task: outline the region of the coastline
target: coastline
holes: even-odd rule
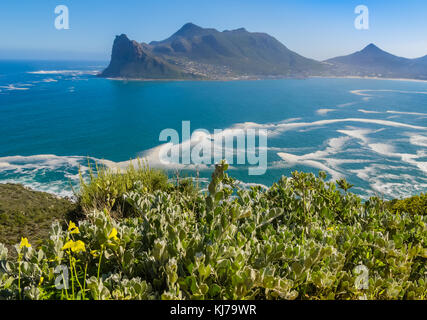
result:
[[[353,79],[372,80],[381,80],[392,81],[411,82],[427,82],[427,80],[418,79],[404,78],[391,78],[375,77],[371,77],[353,76],[311,76],[308,78],[317,78],[336,79]]]
[[[289,77],[259,78],[255,77],[241,78],[235,78],[213,79],[155,79],[135,78],[113,77],[102,77],[97,74],[97,77],[105,79],[114,81],[133,82],[206,82],[204,81],[213,82],[223,82],[246,81],[251,81],[274,80],[296,80],[319,79],[350,79],[373,80],[398,81],[403,82],[416,82],[427,83],[427,79],[425,80],[421,79],[403,78],[392,78],[374,77],[352,76],[318,76],[296,77]]]

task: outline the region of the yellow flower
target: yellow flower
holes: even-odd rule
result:
[[[63,247],[62,250],[67,250],[71,249],[72,252],[77,252],[75,253],[81,252],[85,252],[86,250],[84,242],[83,242],[79,240],[74,242],[73,240],[69,240]]]
[[[39,285],[38,283],[39,287],[43,282],[44,281],[44,277],[41,277],[39,281]]]
[[[90,254],[95,258],[99,256],[99,255],[97,250],[93,250],[89,252],[91,253]]]
[[[80,232],[79,233],[79,228],[76,226],[74,222],[70,221],[68,230],[70,233],[71,234],[79,234]]]
[[[333,231],[334,229],[334,227],[330,227],[326,229],[329,231]]]
[[[111,232],[108,237],[108,239],[112,239],[116,241],[119,241],[119,237],[118,239],[117,234],[118,233],[116,228],[113,228]]]
[[[30,248],[31,246],[31,244],[29,243],[27,238],[21,238],[20,248],[22,249],[24,247]]]

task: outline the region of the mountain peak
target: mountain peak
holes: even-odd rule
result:
[[[203,29],[199,26],[198,26],[195,24],[191,22],[187,22],[189,23],[184,24],[182,28],[180,29]]]
[[[190,22],[185,24],[173,35],[178,36],[189,36],[194,35],[205,29],[198,26],[193,23]]]
[[[251,33],[242,28],[221,32],[213,28],[203,28],[190,22],[185,24],[169,38],[161,41],[153,41],[148,44],[142,44],[135,41],[125,41],[126,37],[113,45],[113,52],[110,65],[102,76],[153,79],[163,78],[212,79],[242,79],[266,77],[306,76],[313,69],[319,71],[324,69],[324,65],[319,62],[305,58],[290,50],[274,38],[263,33]]]
[[[371,43],[364,48],[379,48],[373,43]]]
[[[122,35],[117,35],[115,39],[116,41],[123,40],[130,41],[126,34],[120,34]]]
[[[247,30],[246,29],[242,27],[243,28],[239,28],[231,31],[235,32],[247,32]]]
[[[383,52],[383,50],[382,50],[377,46],[373,43],[370,43],[370,44],[366,46],[363,50],[360,51],[362,52]]]

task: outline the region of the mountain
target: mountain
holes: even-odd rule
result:
[[[427,56],[419,59],[409,59],[396,56],[384,51],[373,44],[370,44],[362,50],[352,54],[327,60],[326,63],[330,64],[334,73],[338,75],[369,76],[393,78],[406,78],[427,79]]]
[[[362,50],[346,56],[337,57],[321,62],[306,58],[292,51],[276,39],[266,33],[250,32],[243,28],[232,30],[219,31],[211,28],[203,28],[192,23],[187,23],[167,39],[148,43],[140,43],[131,40],[124,34],[116,37],[113,46],[110,65],[99,75],[103,77],[137,79],[211,79],[215,80],[248,79],[321,76],[352,76],[419,79],[427,80],[427,56],[416,59],[409,59],[393,55],[379,48],[371,43]]]
[[[126,35],[123,34],[116,37],[113,45],[111,61],[108,67],[101,74],[102,77],[122,78],[135,78],[158,79],[183,78],[188,76],[176,67],[161,58],[154,55],[151,52],[144,49],[142,44],[129,40]]]
[[[221,32],[214,29],[203,28],[191,23],[187,23],[170,37],[162,41],[154,41],[147,44],[129,40],[125,35],[118,36],[114,42],[110,66],[100,75],[106,77],[143,78],[185,78],[218,79],[282,77],[302,77],[319,73],[326,68],[326,64],[306,58],[292,51],[270,35],[263,33],[255,33],[249,32],[243,28]]]

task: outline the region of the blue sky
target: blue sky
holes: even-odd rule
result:
[[[289,48],[307,57],[321,60],[358,51],[371,42],[391,53],[410,58],[427,55],[427,1],[423,0],[398,1],[394,0],[298,0],[217,0],[213,1],[195,0],[51,0],[36,1],[32,0],[1,0],[0,5],[0,58],[69,59],[109,59],[113,39],[115,35],[125,33],[132,39],[142,42],[167,38],[187,22],[192,22],[201,26],[215,28],[219,30],[232,29],[243,27],[250,31],[266,32],[275,37]],[[370,13],[370,30],[356,30],[354,26],[355,7],[361,4],[368,6]],[[56,30],[54,26],[55,7],[62,4],[68,6],[70,17],[70,30]]]

